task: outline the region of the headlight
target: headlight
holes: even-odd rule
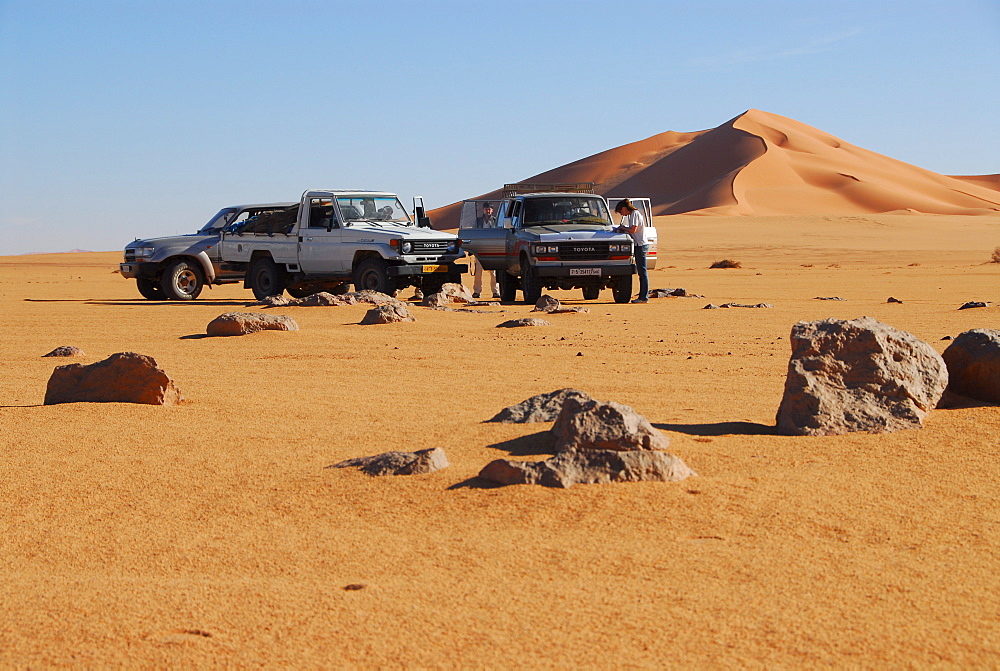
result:
[[[558,245],[553,245],[537,244],[533,246],[533,251],[535,255],[558,254]]]
[[[407,241],[402,243],[401,248],[401,252],[404,254],[409,254],[412,250],[413,246],[411,242]]]
[[[142,258],[151,257],[156,249],[152,247],[138,247],[134,249],[136,258]]]

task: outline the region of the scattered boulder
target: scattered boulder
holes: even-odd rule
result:
[[[444,283],[438,293],[442,294],[452,302],[459,303],[477,303],[478,301],[473,297],[472,293],[463,285],[458,283]]]
[[[642,450],[666,450],[670,443],[669,438],[653,427],[646,418],[636,412],[629,406],[611,401],[601,401],[575,396],[567,396],[551,430],[555,440],[555,448],[557,452],[568,450],[615,450],[619,451]]]
[[[554,421],[560,413],[567,398],[575,398],[581,401],[592,400],[590,396],[582,391],[570,388],[566,388],[536,395],[525,400],[520,403],[504,408],[487,422],[510,423],[529,423]]]
[[[962,333],[954,339],[944,351],[942,357],[948,369],[948,391],[970,398],[991,403],[1000,403],[1000,330],[984,329],[974,329]]]
[[[554,310],[558,310],[561,306],[561,302],[556,298],[550,295],[546,294],[540,297],[536,302],[532,312],[550,312]]]
[[[904,302],[903,301],[893,297],[889,297],[886,302],[889,303],[896,303],[901,304]]]
[[[268,296],[260,300],[250,304],[252,306],[275,307],[279,307],[288,305],[293,302],[291,299],[283,294]]]
[[[433,309],[449,309],[449,307],[452,303],[448,296],[442,292],[438,292],[424,297],[421,302],[422,305]]]
[[[668,453],[642,450],[627,451],[605,450],[564,451],[547,460],[535,462],[521,462],[503,459],[496,460],[486,465],[479,473],[480,478],[503,485],[520,484],[537,484],[550,487],[567,488],[575,484],[597,484],[604,483],[650,481],[673,482],[682,480],[695,474],[682,460]]]
[[[519,319],[509,320],[497,325],[497,328],[531,327],[536,326],[548,326],[552,324],[546,320],[535,318],[523,318]]]
[[[969,301],[964,304],[958,308],[959,310],[975,308],[984,308],[989,306],[989,302],[977,301]]]
[[[361,325],[384,324],[406,322],[413,322],[417,320],[408,310],[403,303],[396,301],[392,303],[377,305],[368,311],[360,323]]]
[[[369,475],[375,476],[394,475],[413,475],[430,473],[450,466],[443,448],[433,448],[411,452],[404,452],[392,451],[376,455],[346,460],[333,465],[337,468],[356,467]]]
[[[649,291],[649,297],[652,298],[681,297],[687,297],[688,294],[684,288],[661,288],[659,289],[653,289]]]
[[[322,307],[333,306],[354,305],[359,302],[356,297],[356,294],[335,294],[328,292],[318,292],[286,303],[289,305],[299,307]]]
[[[852,432],[868,432],[881,433],[921,427],[924,416],[936,405],[947,385],[948,374],[943,360],[931,346],[910,334],[867,317],[851,320],[830,319],[798,323],[793,326],[790,339],[792,350],[783,396],[776,416],[778,432],[788,435],[837,435]]]
[[[232,312],[221,315],[213,320],[207,325],[206,332],[208,336],[234,336],[250,334],[265,330],[292,331],[300,330],[297,324],[291,317],[284,315],[272,315],[257,313]]]
[[[158,366],[152,357],[131,352],[114,353],[105,360],[88,365],[70,364],[56,367],[48,382],[44,400],[44,405],[78,402],[119,402],[158,405],[174,405],[182,401],[182,397],[173,380]]]
[[[814,300],[833,301],[844,301],[844,299],[843,298],[834,296],[835,297],[815,297]]]
[[[766,303],[750,304],[730,303],[726,303],[719,306],[721,308],[773,308],[774,306],[770,304]]]
[[[74,346],[59,346],[42,357],[70,357],[85,356],[85,353],[80,349]]]
[[[703,309],[720,309],[720,306],[711,303],[704,306]]]

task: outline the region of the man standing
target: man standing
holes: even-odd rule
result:
[[[633,205],[629,199],[623,199],[617,204],[616,212],[622,216],[621,224],[618,228],[619,232],[629,233],[632,238],[634,245],[634,255],[639,281],[639,292],[637,298],[630,302],[635,303],[648,303],[648,293],[649,289],[646,256],[648,249],[645,239],[645,222],[642,213]]]
[[[476,228],[491,228],[495,226],[493,207],[491,203],[487,202],[482,205],[482,214],[476,218]],[[477,256],[474,265],[474,278],[473,297],[479,299],[482,289],[484,269]],[[488,274],[491,286],[492,297],[497,298],[500,294],[499,288],[496,277],[495,271],[484,271]]]

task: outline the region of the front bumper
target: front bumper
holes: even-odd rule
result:
[[[389,266],[386,270],[387,274],[391,276],[401,276],[424,275],[443,273],[450,275],[460,275],[466,272],[468,267],[464,264],[450,263],[427,263],[425,264],[410,264]]]
[[[562,264],[540,265],[534,266],[536,274],[540,277],[569,277],[576,278],[621,276],[635,274],[636,268],[634,264],[620,264],[587,266]]]

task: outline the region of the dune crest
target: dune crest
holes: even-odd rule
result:
[[[627,194],[651,196],[655,215],[693,214],[761,216],[814,214],[839,215],[902,213],[965,215],[994,215],[1000,211],[1000,175],[949,177],[858,147],[825,132],[789,118],[752,109],[715,128],[691,133],[665,132],[639,141],[616,147],[522,180],[528,182],[594,182],[596,191],[604,195]],[[430,211],[437,228],[457,227],[459,203]],[[499,189],[477,197],[499,199]]]

